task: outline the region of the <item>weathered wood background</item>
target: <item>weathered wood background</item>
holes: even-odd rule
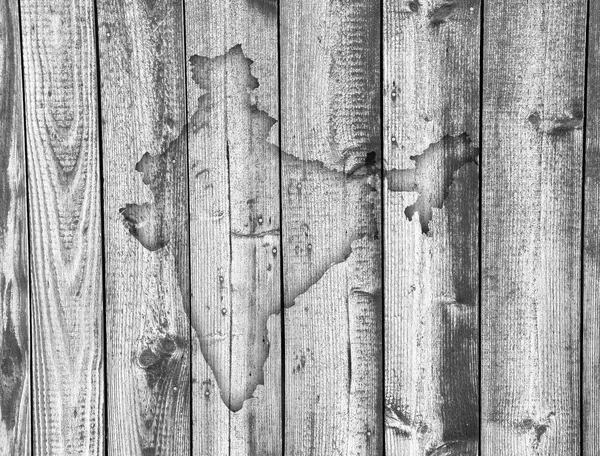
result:
[[[586,0],[302,0],[0,0],[0,456],[51,455],[171,456],[186,455],[594,456],[600,453],[600,3]]]

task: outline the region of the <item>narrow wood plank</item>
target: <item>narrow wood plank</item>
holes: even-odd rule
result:
[[[278,101],[277,8],[273,2],[253,2],[245,0],[186,2],[186,28],[187,32],[190,180],[192,326],[196,334],[193,363],[193,455],[282,455],[279,319],[280,305],[280,258],[279,149],[272,141],[277,138]]]
[[[383,418],[381,220],[380,58],[380,4],[372,1],[311,0],[302,2],[284,2],[280,4],[281,35],[282,215],[285,315],[285,454],[352,455],[383,454]]]
[[[478,276],[479,184],[479,134],[480,2],[398,1],[386,0],[384,4],[384,160],[386,168],[385,209],[385,326],[386,446],[387,455],[477,455],[479,436]]]
[[[18,4],[16,0],[2,0],[0,4],[0,320],[0,456],[25,455],[30,451],[30,395],[29,311],[28,242],[24,136],[21,49]]]
[[[34,0],[22,0],[21,6],[28,169],[29,204],[31,241],[32,337],[33,453],[41,455],[56,454],[100,455],[104,450],[104,405],[102,318],[103,313],[99,149],[96,81],[95,26],[93,2],[88,0],[47,2]]]
[[[567,3],[557,0],[536,0],[525,3],[508,1],[485,2],[485,15],[483,108],[482,277],[482,455],[580,455],[580,288],[582,181],[582,140],[586,21],[586,2],[582,0]]]
[[[183,5],[181,1],[149,2],[142,0],[99,0],[98,4],[102,103],[104,170],[104,205],[107,307],[108,452],[112,455],[182,455],[190,452],[190,390],[189,270],[187,188],[187,143],[183,31]]]
[[[600,392],[597,381],[600,377],[600,284],[598,278],[600,274],[600,201],[600,26],[600,3],[591,1],[589,7],[588,56],[588,81],[586,106],[585,183],[584,191],[585,199],[584,213],[583,286],[583,363],[583,394],[582,401],[583,423],[583,455],[588,456],[596,454],[600,445]]]

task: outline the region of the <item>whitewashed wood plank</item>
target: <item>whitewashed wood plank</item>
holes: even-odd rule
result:
[[[383,448],[381,229],[380,216],[381,205],[380,68],[380,4],[369,1],[312,0],[303,2],[284,2],[280,4],[281,33],[282,219],[285,310],[285,454],[347,455],[382,454]]]
[[[193,453],[199,455],[282,455],[281,418],[280,351],[277,318],[281,307],[280,258],[279,150],[276,144],[278,127],[277,10],[275,3],[242,0],[186,2],[188,77],[188,107],[190,166],[190,203],[192,270],[192,326],[196,334],[193,369],[194,446]],[[270,316],[272,330],[266,326]]]
[[[484,22],[483,102],[482,281],[482,455],[577,455],[581,453],[580,419],[581,231],[585,46],[586,2],[536,1],[524,3],[505,1],[486,3]]]
[[[187,149],[183,4],[179,1],[160,2],[99,0],[98,8],[104,173],[104,204],[107,308],[108,455],[187,455],[191,449],[190,364],[191,350],[189,312],[189,285]]]
[[[479,247],[479,133],[480,5],[478,1],[445,2],[427,1],[384,2],[384,160],[386,168],[385,212],[385,328],[386,450],[389,455],[453,454],[478,455],[479,427],[478,261]]]
[[[598,387],[598,378],[600,378],[600,295],[600,245],[599,241],[600,231],[600,152],[600,34],[600,4],[590,1],[589,6],[588,52],[587,57],[588,61],[586,111],[585,178],[584,194],[585,198],[584,212],[583,273],[583,313],[582,317],[583,331],[583,345],[582,374],[583,378],[582,407],[583,454],[589,456],[594,455],[600,447],[600,391]]]
[[[23,45],[24,82],[27,146],[32,302],[32,398],[33,454],[100,455],[104,450],[104,401],[102,321],[103,308],[102,273],[100,158],[98,126],[94,4],[89,0],[48,2],[33,0],[20,1]]]

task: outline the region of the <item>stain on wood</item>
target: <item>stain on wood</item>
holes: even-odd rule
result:
[[[179,2],[160,2],[103,0],[98,2],[98,26],[102,111],[106,292],[108,409],[107,426],[109,455],[178,455],[188,453],[191,447],[191,372],[190,307],[188,221],[187,148],[185,85],[185,59],[183,51],[183,5]]]
[[[276,15],[277,13],[279,0],[248,0],[251,6],[260,10],[263,14]]]
[[[102,329],[103,300],[102,251],[100,209],[101,193],[96,81],[97,73],[94,40],[95,25],[93,3],[89,1],[60,1],[51,3],[28,0],[20,2],[23,43],[24,88],[26,121],[31,262],[32,423],[34,429],[33,454],[75,454],[98,455],[104,452],[104,385]]]
[[[283,171],[287,176],[288,185],[283,189],[284,204],[289,207],[287,216],[300,219],[309,217],[323,222],[317,223],[301,222],[290,227],[283,250],[288,252],[286,264],[294,280],[287,280],[285,286],[285,307],[294,306],[294,299],[305,292],[318,281],[332,265],[345,261],[352,251],[352,243],[366,236],[380,236],[381,232],[378,218],[372,216],[379,211],[380,203],[378,166],[363,166],[349,175],[341,171],[332,170],[319,161],[302,159],[281,151]],[[332,204],[331,201],[343,201],[347,199],[356,202],[350,211],[345,204]],[[357,160],[358,166],[366,164]],[[339,233],[335,237],[330,233]]]
[[[437,5],[433,7],[428,16],[431,26],[435,27],[445,23],[450,19],[454,12],[457,6],[456,2],[450,1],[452,2],[445,2]]]
[[[496,455],[581,454],[580,416],[581,228],[583,147],[582,138],[586,21],[586,2],[535,1],[526,3],[500,2],[486,3],[483,72],[483,106],[482,273],[482,403],[482,452]]]
[[[380,221],[381,197],[381,162],[379,57],[380,7],[375,2],[314,1],[280,3],[281,33],[281,51],[283,246],[285,317],[285,454],[381,454],[383,445],[382,372],[381,226]]]
[[[472,147],[468,134],[464,133],[456,137],[445,136],[438,142],[430,145],[424,152],[418,155],[410,156],[411,160],[415,162],[415,167],[412,169],[392,170],[386,174],[389,191],[417,192],[419,196],[415,203],[405,209],[405,215],[410,221],[418,212],[423,234],[429,234],[429,223],[432,217],[432,208],[442,209],[455,173],[468,163],[473,162],[478,158],[479,152],[478,147]],[[391,143],[397,143],[395,136]],[[453,151],[449,154],[445,154],[446,150]]]
[[[211,59],[195,55],[189,57],[191,78],[203,95],[199,96],[197,110],[190,114],[190,130],[192,135],[201,137],[204,152],[220,143],[224,145],[223,156],[229,181],[226,188],[221,188],[212,180],[219,170],[210,169],[211,164],[206,157],[193,158],[192,169],[201,169],[198,181],[204,198],[212,213],[202,215],[206,218],[229,219],[228,240],[232,265],[217,279],[220,284],[226,283],[225,274],[229,273],[236,300],[250,298],[252,302],[215,308],[218,318],[231,322],[230,312],[243,313],[245,309],[253,309],[245,324],[237,323],[236,336],[244,339],[241,343],[245,348],[245,372],[234,381],[231,363],[222,363],[218,351],[233,352],[232,339],[222,338],[220,345],[214,336],[215,327],[201,314],[192,314],[192,325],[199,339],[202,353],[215,375],[224,403],[234,412],[239,411],[246,400],[251,398],[257,386],[264,383],[263,366],[269,354],[269,344],[266,326],[268,317],[280,311],[278,295],[260,296],[262,284],[256,284],[259,275],[264,275],[268,285],[267,291],[278,283],[272,263],[278,263],[279,233],[279,220],[278,187],[264,180],[270,176],[278,180],[278,148],[267,141],[271,128],[277,122],[251,100],[251,91],[258,88],[259,82],[251,73],[252,61],[245,56],[239,44],[222,55]],[[229,198],[228,207],[220,211],[222,215],[214,214],[215,207],[210,204],[211,196],[221,190]],[[242,267],[237,261],[249,261],[242,272],[233,269]],[[258,183],[263,187],[249,193],[247,188]],[[242,290],[242,286],[256,286],[257,289]],[[235,279],[245,281],[250,280],[249,284],[235,283]],[[194,184],[196,195],[200,189]],[[265,199],[265,191],[270,192]]]
[[[479,425],[478,299],[479,203],[479,51],[480,23],[479,1],[449,2],[425,1],[418,4],[386,1],[384,5],[384,155],[386,183],[385,228],[385,327],[386,449],[388,454],[435,455],[478,455]]]
[[[24,136],[21,50],[18,3],[11,0],[3,0],[0,4],[0,112],[0,316],[1,320],[0,331],[0,455],[5,456],[28,453],[30,446],[30,412],[29,384],[30,362],[29,339],[29,304],[27,203]]]

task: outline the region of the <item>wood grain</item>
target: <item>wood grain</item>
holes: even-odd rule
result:
[[[139,0],[102,0],[98,2],[104,164],[104,205],[107,307],[108,453],[112,455],[180,455],[189,453],[191,446],[190,412],[190,384],[189,273],[187,151],[183,6],[181,1],[151,2]]]
[[[482,455],[580,455],[580,287],[583,127],[586,1],[565,2],[536,0],[527,3],[506,1],[486,2],[485,13],[483,110],[482,277]]]
[[[272,140],[277,138],[278,100],[277,61],[277,8],[269,3],[245,0],[186,2],[186,16],[188,71],[188,108],[190,166],[191,274],[192,300],[191,320],[195,335],[193,374],[194,454],[211,455],[241,454],[282,455],[279,316],[281,299],[280,280],[280,257],[279,150]]]
[[[87,0],[46,2],[33,0],[22,0],[21,6],[28,169],[28,185],[31,243],[32,337],[33,454],[97,455],[104,453],[104,405],[102,319],[103,310],[100,199],[101,195],[99,166],[100,160],[98,130],[93,2]]]
[[[28,454],[30,450],[30,387],[29,316],[28,237],[24,137],[21,50],[18,3],[13,0],[2,0],[0,6],[0,299],[0,456]]]
[[[478,288],[479,210],[479,135],[480,3],[475,0],[456,2],[385,0],[384,5],[384,159],[386,174],[385,199],[385,329],[386,449],[388,455],[477,455],[479,436]]]
[[[382,454],[383,450],[381,213],[380,60],[380,5],[370,1],[311,0],[303,2],[281,2],[280,7],[281,32],[282,219],[285,314],[285,454],[316,454],[339,455]]]
[[[600,359],[600,243],[600,90],[599,5],[585,0],[494,1],[457,0],[204,0],[0,0],[0,455],[297,455],[482,456],[594,455],[600,445]]]
[[[594,455],[600,447],[600,392],[598,388],[598,380],[600,376],[600,284],[598,280],[600,273],[600,198],[600,38],[600,4],[596,2],[589,2],[588,60],[586,113],[585,186],[583,263],[583,313],[582,317],[583,327],[583,358],[582,363],[583,389],[582,393],[583,445],[583,455],[588,456]]]

